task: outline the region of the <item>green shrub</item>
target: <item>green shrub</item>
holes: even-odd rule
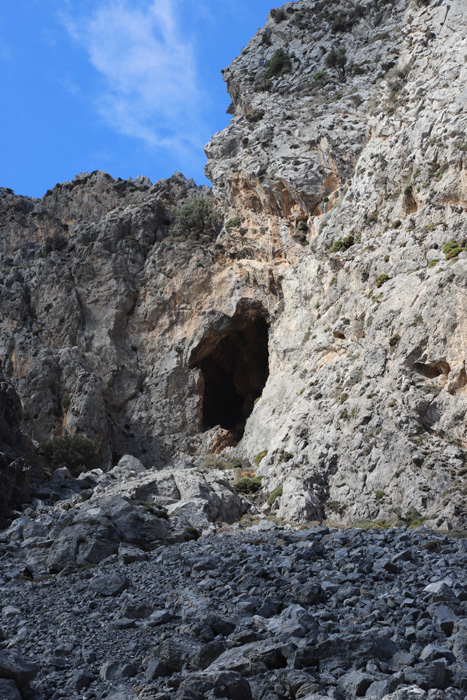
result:
[[[433,259],[429,261],[428,266],[430,268],[436,266],[439,261],[439,259]]]
[[[345,48],[341,47],[342,48],[334,49],[334,48],[326,55],[325,59],[325,63],[326,67],[337,70],[342,80],[345,76],[346,70],[346,64],[347,60]]]
[[[96,443],[92,440],[83,435],[78,434],[76,435],[66,435],[61,437],[57,437],[44,441],[39,444],[39,448],[43,455],[45,464],[51,471],[61,467],[66,467],[73,476],[78,476],[81,472],[90,470],[99,466]]]
[[[443,545],[441,541],[437,540],[429,540],[422,545],[422,549],[426,550],[426,551],[439,553],[442,551]]]
[[[210,454],[205,456],[203,461],[200,468],[209,469],[231,470],[234,469],[246,469],[250,467],[248,460],[239,457],[227,455]]]
[[[394,523],[384,520],[379,520],[373,521],[365,519],[353,521],[352,525],[353,527],[366,530],[377,529],[385,530],[394,527]]]
[[[375,496],[376,500],[380,500],[386,495],[384,491],[382,490],[379,490],[375,491]]]
[[[283,75],[291,70],[291,58],[283,48],[279,48],[274,53],[267,65],[266,69],[262,75],[262,78],[266,80]]]
[[[348,393],[344,392],[342,393],[341,393],[339,401],[341,404],[345,402],[348,398],[349,397]]]
[[[465,248],[459,245],[455,240],[451,240],[444,244],[442,251],[445,255],[445,259],[451,259],[457,257]]]
[[[267,500],[267,504],[271,507],[277,499],[277,498],[281,496],[283,492],[283,486],[278,487],[272,491]]]
[[[266,448],[265,450],[261,451],[255,455],[254,460],[253,460],[256,467],[258,467],[263,458],[267,455],[268,451]]]
[[[399,526],[405,525],[410,528],[414,528],[419,526],[423,524],[427,519],[427,517],[423,516],[412,506],[407,512],[405,516],[401,516],[396,524]]]
[[[324,69],[316,71],[312,76],[313,81],[317,81],[321,80],[326,77],[326,72]]]
[[[339,513],[341,505],[338,501],[332,500],[331,500],[327,502],[326,507],[331,511],[335,513]]]
[[[331,248],[329,249],[329,253],[332,253],[346,250],[355,244],[355,240],[352,234],[342,239],[338,239],[340,240],[335,241]]]
[[[50,253],[52,251],[59,251],[63,249],[67,244],[67,238],[63,235],[59,233],[55,232],[52,236],[46,239],[43,245],[43,249],[46,254]]]
[[[172,226],[172,234],[175,238],[180,236],[187,240],[199,240],[204,236],[213,237],[217,235],[220,225],[220,217],[219,212],[215,211],[211,199],[203,197],[200,197],[191,199],[176,209],[174,222]]]
[[[375,284],[377,288],[379,288],[385,283],[389,280],[389,276],[387,274],[383,273],[378,276]]]
[[[243,220],[241,216],[238,215],[227,221],[225,225],[228,230],[232,230],[231,229],[240,227]]]
[[[247,494],[256,493],[261,489],[263,476],[258,476],[253,478],[247,477],[243,477],[237,482],[233,485],[235,490],[239,493]]]
[[[286,15],[285,11],[281,8],[275,8],[270,11],[270,14],[271,18],[276,22],[274,23],[279,23],[284,20],[285,20],[286,16]]]

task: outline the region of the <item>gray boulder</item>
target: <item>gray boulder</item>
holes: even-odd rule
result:
[[[22,700],[21,695],[14,681],[0,678],[0,698],[3,700]]]
[[[23,656],[13,651],[0,651],[0,678],[13,680],[19,688],[21,688],[31,682],[36,676],[39,671],[38,666]]]

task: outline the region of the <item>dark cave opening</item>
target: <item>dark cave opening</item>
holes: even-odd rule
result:
[[[228,327],[217,333],[213,332],[200,344],[192,357],[191,367],[200,369],[202,376],[202,419],[203,429],[207,430],[218,425],[230,431],[237,441],[242,437],[246,421],[253,409],[255,401],[261,394],[269,374],[268,365],[268,324],[262,315],[249,313],[236,313]]]

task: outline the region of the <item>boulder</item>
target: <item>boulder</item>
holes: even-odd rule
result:
[[[25,657],[15,652],[11,651],[0,650],[0,679],[10,679],[14,681],[19,688],[21,688],[31,682],[35,678],[39,671],[39,667],[35,664]]]

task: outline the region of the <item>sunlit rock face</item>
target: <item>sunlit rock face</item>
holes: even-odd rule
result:
[[[22,428],[34,441],[65,432],[81,432],[97,440],[103,465],[114,464],[124,454],[133,454],[147,466],[164,467],[177,452],[195,456],[230,449],[250,459],[267,450],[258,467],[266,494],[282,486],[271,512],[298,523],[323,517],[349,522],[362,519],[415,522],[423,516],[438,527],[465,527],[466,305],[466,116],[465,9],[461,0],[445,4],[402,1],[347,3],[300,0],[275,11],[223,75],[232,98],[232,123],[205,147],[213,189],[199,188],[179,174],[152,185],[145,177],[123,182],[100,172],[82,175],[35,200],[0,190],[0,360],[22,401]],[[218,213],[218,227],[194,236],[175,227],[177,207],[199,198],[207,198]]]

